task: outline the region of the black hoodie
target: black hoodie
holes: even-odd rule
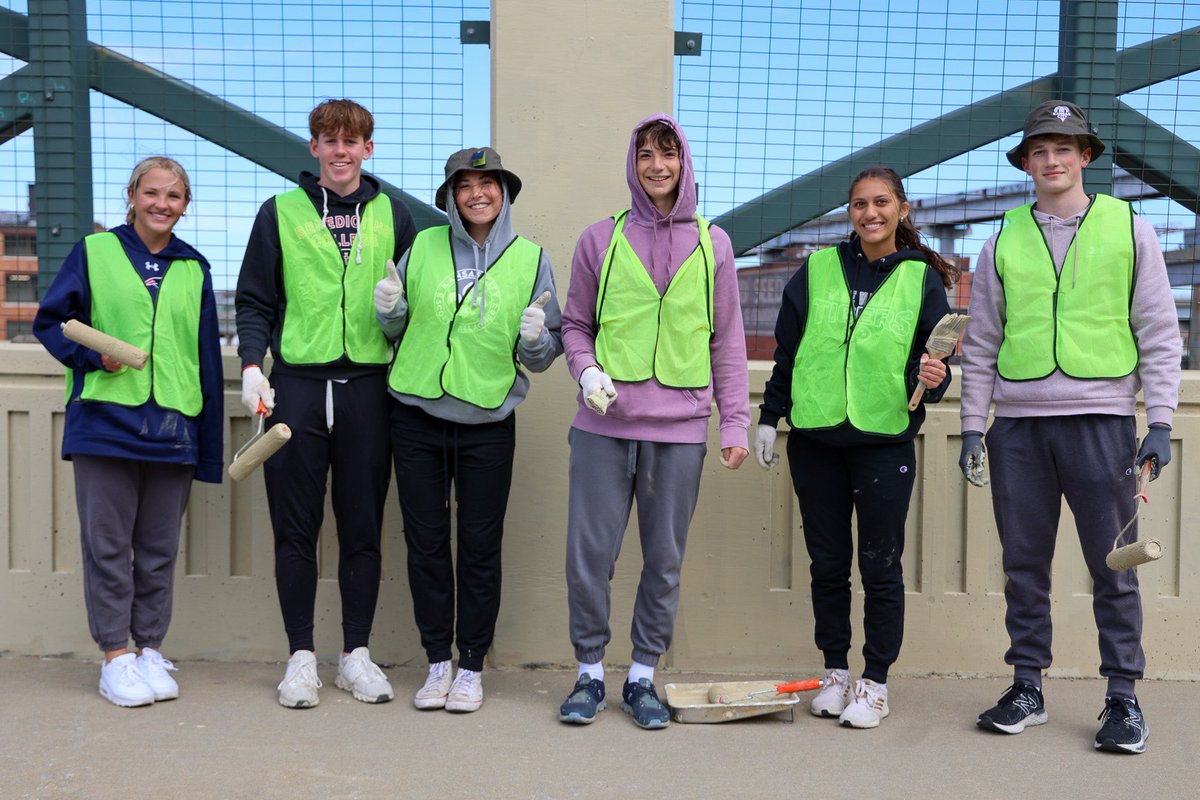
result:
[[[274,358],[273,370],[320,379],[345,379],[386,370],[386,365],[364,365],[351,363],[346,357],[332,364],[316,366],[293,366],[279,358],[279,340],[287,304],[282,275],[282,256],[275,200],[273,196],[261,206],[251,232],[238,279],[235,302],[237,331],[239,339],[238,351],[243,367],[262,364],[268,345]],[[363,172],[358,190],[344,197],[320,186],[318,176],[306,171],[300,174],[299,185],[305,190],[319,215],[323,214],[334,240],[346,259],[354,258],[353,246],[359,223],[355,212],[380,193],[380,183],[372,176]],[[416,232],[410,212],[401,201],[390,197],[393,217],[395,249],[391,257],[396,263],[409,248]]]
[[[760,424],[776,425],[779,419],[788,417],[791,406],[791,392],[794,358],[806,325],[808,294],[807,257],[786,285],[775,331],[777,345],[774,357],[775,365],[764,390],[764,401],[760,406]],[[907,260],[927,262],[925,255],[916,250],[902,250],[872,262],[868,261],[856,237],[837,245],[856,314],[900,261]],[[921,312],[906,369],[906,384],[909,394],[916,388],[920,357],[929,335],[936,324],[950,311],[941,275],[931,267],[927,272]],[[831,429],[796,431],[830,445],[864,445],[908,441],[914,439],[925,417],[924,402],[911,414],[908,429],[896,436],[884,436],[859,430],[847,421]],[[925,393],[925,403],[939,402],[949,384],[950,376],[948,372],[941,386]]]

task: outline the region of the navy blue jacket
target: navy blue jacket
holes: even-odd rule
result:
[[[199,356],[202,411],[194,418],[160,407],[151,399],[141,406],[129,407],[107,402],[80,400],[83,380],[75,380],[66,407],[62,457],[69,461],[74,454],[189,464],[195,465],[195,480],[220,484],[224,470],[223,429],[223,379],[218,319],[209,263],[196,250],[175,236],[161,252],[152,255],[130,224],[112,228],[133,265],[156,258],[164,275],[173,259],[196,259],[204,270],[199,327]],[[34,333],[52,356],[81,376],[84,372],[102,369],[99,353],[65,338],[59,324],[72,319],[91,325],[91,301],[86,250],[82,241],[76,244],[42,300],[34,322]]]

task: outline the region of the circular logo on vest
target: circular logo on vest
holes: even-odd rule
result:
[[[472,285],[468,287],[460,303],[455,302],[458,295],[458,282],[454,276],[449,276],[440,281],[436,293],[435,313],[439,322],[448,323],[454,318],[460,304],[463,309],[458,327],[461,332],[466,334],[488,327],[496,318],[503,303],[502,289],[498,282],[488,281],[482,286]]]

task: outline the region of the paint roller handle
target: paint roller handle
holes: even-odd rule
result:
[[[807,679],[775,684],[776,694],[784,694],[796,692],[811,691],[821,688],[823,681],[820,679]]]
[[[1151,460],[1147,459],[1142,465],[1139,476],[1137,491],[1134,497],[1135,500],[1140,500],[1144,503],[1149,504],[1148,489],[1148,485],[1151,479],[1153,467]]]

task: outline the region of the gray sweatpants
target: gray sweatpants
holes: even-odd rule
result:
[[[1099,635],[1100,674],[1108,678],[1108,693],[1132,697],[1134,681],[1144,676],[1145,658],[1141,644],[1142,610],[1136,570],[1113,571],[1104,562],[1119,530],[1136,514],[1134,460],[1136,452],[1135,418],[1095,414],[1087,415],[996,419],[986,438],[989,457],[994,510],[1003,551],[1007,602],[1006,625],[1011,644],[1004,661],[1014,667],[1014,678],[1040,685],[1042,671],[1051,665],[1052,623],[1050,613],[1051,568],[1063,496],[1073,513],[1085,562],[1093,582],[1093,612]],[[1136,521],[1121,542],[1125,545],[1137,539]]]
[[[631,630],[633,661],[653,667],[671,643],[679,598],[680,577],[688,529],[696,505],[702,467],[707,448],[706,444],[678,444],[618,439],[570,429],[570,447],[568,529],[566,557],[570,636],[578,662],[600,663],[610,640],[611,583],[633,502],[636,497],[643,559]]]
[[[126,648],[131,635],[136,647],[160,647],[171,620],[174,571],[182,518],[190,492],[194,469],[191,465],[95,456],[74,455],[72,459],[82,542],[84,595],[91,635],[104,652]]]

